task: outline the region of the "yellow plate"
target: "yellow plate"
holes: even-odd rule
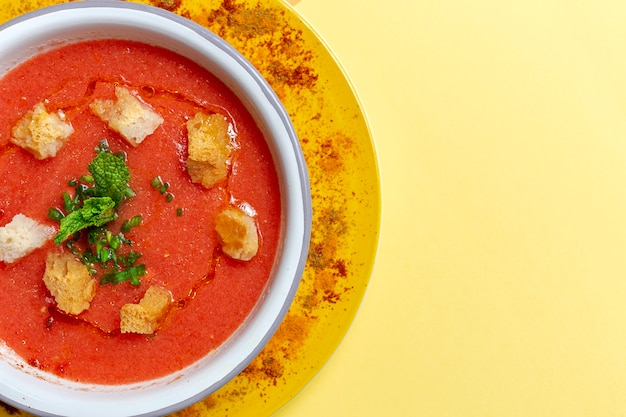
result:
[[[282,0],[147,0],[141,2],[170,10],[203,25],[225,39],[251,61],[275,89],[290,115],[299,136],[310,174],[314,216],[311,247],[303,278],[294,302],[283,323],[265,349],[240,375],[209,397],[173,416],[269,416],[290,400],[308,383],[326,362],[344,336],[357,311],[368,285],[377,248],[380,219],[380,182],[376,156],[366,120],[349,82],[331,54],[309,26]],[[22,1],[0,0],[0,23],[29,11],[65,1],[48,0]],[[27,414],[0,404],[0,416],[18,416]]]

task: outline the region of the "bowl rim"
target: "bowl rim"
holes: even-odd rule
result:
[[[279,173],[283,203],[284,243],[279,250],[282,254],[260,303],[242,327],[225,344],[196,363],[172,375],[142,383],[111,386],[76,383],[24,366],[25,362],[0,346],[0,375],[0,400],[29,412],[47,416],[81,416],[87,414],[94,416],[155,416],[174,412],[198,401],[218,389],[243,370],[266,345],[282,321],[292,302],[305,266],[311,232],[312,212],[309,179],[305,161],[297,135],[286,110],[269,84],[251,63],[222,38],[195,22],[155,6],[109,0],[98,0],[55,5],[32,11],[0,25],[0,38],[24,33],[24,27],[40,24],[32,37],[11,43],[18,46],[33,41],[33,48],[0,69],[0,78],[10,68],[40,51],[42,34],[68,34],[87,27],[92,30],[79,30],[89,38],[95,33],[93,24],[131,29],[141,22],[140,41],[158,44],[188,57],[204,66],[208,63],[216,64],[209,69],[239,96],[243,87],[246,94],[240,98],[258,122],[267,123],[265,136],[279,137],[282,147],[268,140]],[[227,366],[217,368],[212,360],[216,357],[226,360]],[[129,36],[114,36],[96,33],[96,38],[129,38]],[[169,41],[163,45],[150,39]],[[208,375],[207,368],[218,375]],[[47,45],[55,43],[48,37]],[[179,40],[178,36],[183,36],[185,43]]]

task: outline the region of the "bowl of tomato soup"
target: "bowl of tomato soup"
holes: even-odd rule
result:
[[[63,4],[32,12],[0,26],[0,95],[3,105],[0,111],[0,400],[35,414],[50,416],[157,416],[177,411],[207,396],[236,376],[264,347],[284,317],[294,297],[306,261],[311,227],[311,200],[306,165],[290,118],[269,85],[250,63],[222,39],[195,23],[163,10],[139,4],[106,1]]]

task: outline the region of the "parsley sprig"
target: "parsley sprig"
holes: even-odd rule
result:
[[[74,195],[67,192],[62,193],[63,209],[50,208],[48,212],[49,218],[60,223],[60,229],[54,239],[55,244],[59,245],[63,244],[87,266],[92,276],[101,271],[100,284],[116,284],[127,281],[134,285],[140,285],[139,277],[146,274],[145,264],[135,265],[142,254],[134,251],[121,252],[122,246],[131,246],[132,242],[125,234],[141,224],[141,216],[135,216],[123,222],[119,232],[115,234],[106,226],[118,218],[118,209],[123,202],[136,194],[129,186],[130,174],[123,153],[113,154],[106,140],[102,140],[96,148],[96,156],[87,167],[90,174],[83,175],[78,179],[72,179],[67,183],[74,188]],[[83,250],[79,245],[79,241],[85,242]]]

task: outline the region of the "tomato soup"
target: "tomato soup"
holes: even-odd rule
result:
[[[130,174],[129,187],[136,193],[119,207],[119,217],[110,228],[118,228],[122,220],[141,215],[141,224],[126,233],[146,270],[139,283],[98,284],[89,308],[77,315],[61,312],[42,280],[48,253],[68,251],[67,247],[50,242],[12,263],[0,262],[0,339],[33,366],[75,381],[108,384],[131,383],[164,376],[191,364],[222,344],[251,312],[266,286],[280,241],[281,207],[277,175],[268,146],[250,114],[234,94],[209,72],[177,54],[146,44],[117,40],[100,40],[69,44],[40,54],[7,73],[0,81],[0,227],[6,225],[18,212],[58,230],[59,224],[47,217],[49,208],[63,206],[62,194],[74,192],[68,181],[89,173],[87,167],[94,158],[97,145],[105,138],[112,152],[123,152]],[[198,111],[223,114],[231,125],[234,143],[227,179],[208,189],[192,181],[184,163],[187,157],[187,123]],[[115,98],[116,86],[127,88],[163,118],[163,123],[138,146],[132,146],[89,109],[94,100]],[[10,141],[14,125],[38,103],[44,103],[49,112],[61,111],[74,130],[55,157],[40,160]],[[254,218],[259,236],[258,253],[245,262],[225,256],[215,230],[215,214],[227,206],[239,207]],[[138,303],[150,285],[168,289],[172,296],[172,306],[154,334],[120,333],[120,309],[127,303]],[[162,187],[154,187],[154,178],[160,179]]]

